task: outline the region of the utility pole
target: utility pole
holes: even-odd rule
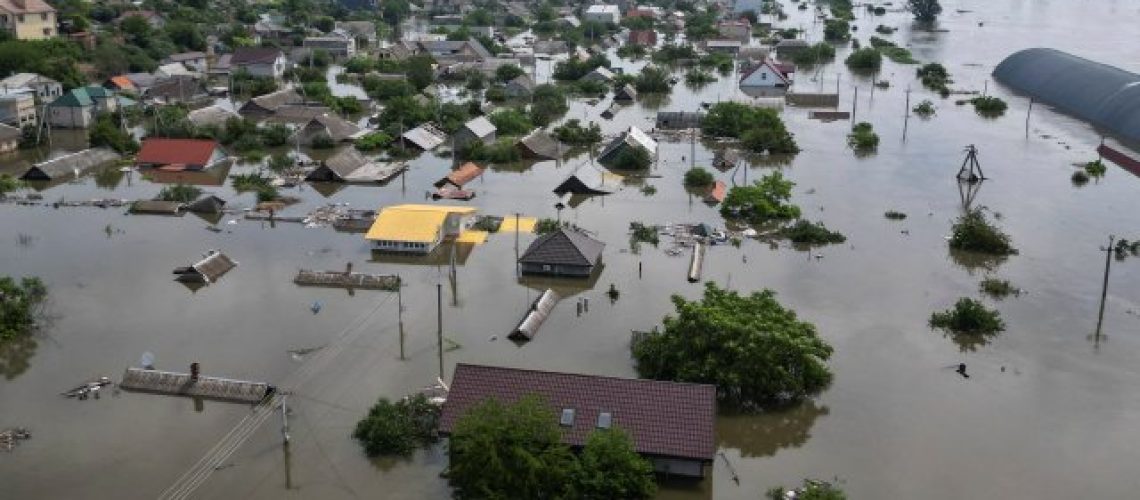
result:
[[[444,375],[443,341],[442,327],[442,284],[437,281],[437,341],[439,370],[439,376],[442,381]]]
[[[855,86],[854,89],[851,117],[852,128],[854,128],[856,117],[857,106],[858,92],[858,86]]]
[[[1098,319],[1095,334],[1095,341],[1098,346],[1100,339],[1107,293],[1107,289],[1113,251],[1114,235],[1110,235],[1109,238],[1108,246],[1101,249],[1106,253],[1105,269],[1102,286],[1102,291],[1099,308]]]
[[[520,214],[516,211],[515,234],[515,247],[516,257],[515,261],[516,271],[516,277],[518,277],[520,273],[519,264],[520,253],[519,236],[519,228]]]
[[[906,138],[909,119],[909,117],[911,110],[909,103],[910,103],[910,95],[912,91],[909,84],[905,93],[906,97],[904,117],[904,122],[903,141],[905,142]]]
[[[1034,100],[1031,96],[1029,100],[1029,105],[1027,111],[1025,126],[1026,135],[1028,138],[1029,132],[1030,117],[1033,108]]]

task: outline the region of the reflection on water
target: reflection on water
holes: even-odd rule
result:
[[[786,408],[772,410],[757,414],[722,414],[718,417],[716,432],[718,446],[739,449],[742,457],[771,457],[782,449],[800,447],[811,438],[811,429],[819,418],[829,413],[829,408],[814,401],[809,400]]]
[[[952,261],[956,264],[964,269],[972,276],[979,273],[986,274],[994,272],[1004,263],[1009,259],[1009,256],[1003,255],[995,255],[952,249],[947,250]]]
[[[35,354],[38,345],[36,340],[31,336],[26,336],[0,343],[0,374],[7,380],[13,380],[25,372],[30,367],[30,360]]]

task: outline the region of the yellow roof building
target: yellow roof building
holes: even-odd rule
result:
[[[389,241],[433,244],[438,242],[449,217],[453,215],[464,216],[473,215],[476,211],[475,207],[408,204],[383,207],[365,237],[369,241]],[[460,228],[456,228],[456,236]]]

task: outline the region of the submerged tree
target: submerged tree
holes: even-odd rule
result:
[[[736,186],[730,189],[721,208],[721,214],[727,218],[743,220],[751,224],[760,224],[774,220],[784,220],[793,219],[800,216],[799,206],[789,203],[794,182],[785,179],[781,173],[777,171],[762,177],[751,186]]]
[[[370,409],[368,415],[357,423],[352,436],[360,442],[369,456],[388,455],[407,455],[417,448],[434,441],[439,417],[439,408],[431,404],[423,394],[393,403],[383,397]]]
[[[0,277],[0,343],[26,336],[32,331],[36,324],[36,315],[38,306],[43,302],[47,294],[47,288],[39,278],[31,277],[26,277],[18,281],[8,276]]]
[[[937,0],[907,0],[907,8],[914,16],[916,21],[928,23],[935,21],[937,17],[942,11],[942,7]]]
[[[573,470],[571,485],[571,497],[587,499],[641,499],[650,498],[656,493],[657,487],[655,482],[653,465],[635,451],[633,442],[627,434],[617,427],[610,429],[599,429],[592,432],[577,460],[577,467]]]
[[[745,296],[718,287],[715,283],[708,282],[701,301],[689,301],[675,294],[672,298],[678,316],[665,316],[662,331],[650,334],[632,346],[640,376],[653,379],[716,384],[719,399],[727,404],[744,408],[756,408],[775,403],[799,400],[817,393],[828,386],[833,377],[826,364],[832,352],[831,346],[817,336],[814,325],[797,319],[795,312],[784,308],[775,298],[775,292],[766,290]]]
[[[1013,247],[1009,236],[987,220],[982,210],[978,208],[969,211],[958,218],[952,226],[952,233],[949,243],[950,249],[1002,256],[1015,254],[1019,252]]]

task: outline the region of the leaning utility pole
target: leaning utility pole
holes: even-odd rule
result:
[[[1110,234],[1108,245],[1102,249],[1106,254],[1105,268],[1102,286],[1102,291],[1099,308],[1098,319],[1095,334],[1095,340],[1098,345],[1100,339],[1107,293],[1107,288],[1111,265],[1113,249],[1113,245],[1115,236]]]

